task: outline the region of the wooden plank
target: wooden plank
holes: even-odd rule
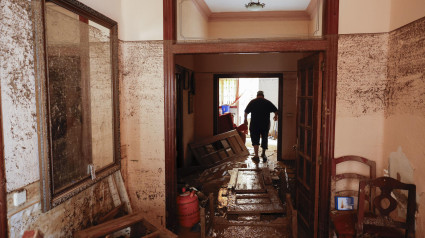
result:
[[[271,177],[269,168],[263,168],[262,171],[264,182],[265,185],[271,185],[273,184],[272,179]]]
[[[116,207],[104,216],[100,218],[99,219],[99,224],[104,223],[104,222],[112,220],[118,213],[124,209],[124,205],[125,205],[123,202],[122,204]]]
[[[122,178],[121,171],[117,171],[113,174],[115,185],[116,189],[117,188],[120,199],[125,205],[127,213],[130,214],[132,213],[132,209],[131,205],[127,192],[124,182]]]
[[[125,228],[137,223],[143,220],[144,218],[143,214],[141,213],[134,213],[120,218],[105,222],[105,223],[95,226],[89,228],[84,230],[79,231],[74,234],[74,237],[78,238],[81,237],[100,237]]]
[[[236,182],[235,191],[237,193],[262,193],[266,192],[263,176],[261,172],[261,169],[260,171],[255,169],[251,170],[245,170],[247,169],[243,170],[238,170],[237,178]]]
[[[200,208],[200,217],[201,233],[201,238],[205,238],[206,234],[206,223],[205,218],[206,220],[205,208],[201,207]]]
[[[84,230],[78,231],[74,234],[74,237],[78,238],[99,237],[107,235],[114,232],[118,231],[136,224],[141,223],[148,229],[154,233],[152,233],[143,237],[156,237],[160,236],[171,237],[177,237],[176,235],[169,231],[161,227],[158,227],[148,222],[144,217],[143,213],[136,213],[128,215],[112,220],[108,221],[102,224],[88,228]]]

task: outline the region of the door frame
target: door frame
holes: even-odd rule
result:
[[[214,74],[213,95],[214,96],[213,103],[213,133],[216,134],[218,129],[218,112],[219,104],[218,106],[219,98],[219,78],[278,78],[278,116],[279,114],[278,121],[278,135],[277,156],[278,160],[282,160],[281,156],[282,150],[282,125],[281,121],[282,117],[283,97],[283,85],[284,73],[240,73],[222,74],[218,73]]]
[[[330,196],[330,167],[334,154],[336,99],[337,67],[338,45],[339,0],[323,0],[323,39],[253,42],[209,43],[190,43],[176,44],[177,21],[176,12],[177,4],[175,0],[163,0],[164,78],[164,126],[165,154],[166,224],[168,228],[175,229],[177,225],[177,206],[176,202],[177,194],[177,179],[175,137],[176,120],[175,109],[176,101],[174,71],[175,63],[174,56],[179,54],[222,53],[246,53],[283,52],[324,51],[326,64],[323,86],[322,111],[322,143],[321,147],[323,163],[320,171],[319,232],[318,237],[328,237]]]

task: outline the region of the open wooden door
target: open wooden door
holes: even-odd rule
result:
[[[320,157],[321,115],[322,85],[322,77],[321,64],[323,60],[323,53],[318,53],[302,59],[298,61],[298,82],[297,105],[297,148],[296,171],[297,186],[296,191],[296,205],[298,212],[298,219],[302,229],[307,232],[308,237],[317,237],[318,225],[319,177]]]

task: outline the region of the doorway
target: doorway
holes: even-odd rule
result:
[[[251,43],[220,43],[186,44],[166,45],[165,52],[165,115],[166,133],[165,137],[166,157],[166,186],[167,192],[166,203],[168,213],[167,218],[167,226],[172,228],[175,223],[176,213],[176,207],[175,203],[176,193],[176,189],[175,178],[176,174],[175,165],[175,120],[174,107],[175,103],[174,92],[175,82],[173,70],[175,60],[175,56],[187,54],[214,53],[240,53],[246,54],[246,52],[260,53],[271,52],[302,52],[321,51],[325,52],[325,57],[326,67],[324,67],[323,94],[323,111],[321,112],[323,125],[321,150],[323,161],[320,171],[320,191],[319,227],[316,235],[323,237],[327,237],[328,223],[329,195],[330,163],[333,157],[335,118],[336,75],[337,43],[337,35],[332,35],[325,39],[317,40],[262,42],[261,44]],[[331,24],[326,32],[330,34],[338,31],[336,26]],[[329,22],[337,22],[337,14],[329,18]],[[167,39],[172,39],[172,34],[167,31]],[[333,9],[334,5],[328,7]]]
[[[251,79],[250,84],[258,85],[259,79],[270,78],[277,78],[279,82],[276,88],[278,92],[278,107],[279,111],[278,132],[277,138],[279,142],[278,155],[279,160],[296,159],[293,147],[297,142],[297,119],[300,114],[297,110],[297,100],[301,103],[300,94],[297,89],[302,88],[310,90],[319,90],[318,85],[303,84],[297,85],[298,79],[305,79],[310,73],[301,75],[297,70],[301,67],[299,63],[304,58],[318,54],[317,52],[283,53],[245,54],[214,54],[176,56],[176,64],[184,65],[194,72],[196,88],[194,97],[195,107],[194,114],[195,122],[200,124],[196,129],[194,138],[200,139],[218,134],[219,125],[217,119],[220,115],[220,109],[223,113],[223,105],[227,103],[236,107],[228,109],[233,110],[236,115],[235,124],[241,123],[241,106],[240,97],[243,93],[243,87],[235,86],[243,79]],[[310,222],[318,224],[318,213],[319,207],[318,196],[319,189],[312,189],[297,196],[305,202],[296,204],[301,208],[306,208],[302,214],[305,220],[304,224]],[[233,79],[228,82],[238,80],[237,82],[232,82],[233,88],[233,96],[225,102],[220,99],[220,79]],[[320,147],[320,139],[313,141],[311,135],[307,131],[298,136],[304,141],[303,148],[315,145]],[[310,174],[313,159],[298,165],[303,171],[302,175]],[[281,143],[288,138],[287,134],[291,128],[295,140],[291,143]],[[322,65],[323,55],[316,65],[314,71],[324,73]],[[309,111],[314,106],[307,98],[303,105],[304,111]],[[303,181],[314,181],[314,185],[319,185],[319,177],[314,176],[315,180],[304,176]],[[317,232],[318,226],[306,227],[311,235]],[[292,97],[293,111],[289,111],[289,100],[284,98],[288,96]],[[321,104],[315,104],[316,116],[321,114]],[[285,62],[278,68],[271,67],[272,62]],[[284,147],[290,150],[293,154],[289,157],[285,157]],[[313,220],[305,219],[306,216],[312,216],[305,211],[314,211]],[[231,70],[241,71],[244,73],[222,73]],[[261,87],[253,86],[254,95]],[[311,113],[306,113],[306,121],[310,120]],[[293,120],[294,124],[287,124],[289,119]],[[196,68],[189,62],[197,62]],[[323,101],[320,96],[315,101]],[[326,173],[321,170],[317,175]],[[272,94],[265,92],[265,97]],[[254,73],[258,72],[271,71],[266,73]],[[318,154],[314,158],[314,162],[318,158]],[[320,131],[314,134],[321,135]],[[197,129],[202,128],[202,133]],[[319,154],[322,150],[316,150]],[[292,87],[288,86],[291,81]],[[187,104],[185,99],[183,104]]]
[[[229,129],[226,125],[221,125],[220,117],[227,117],[226,113],[230,113],[235,129],[244,124],[244,111],[249,102],[256,97],[257,91],[263,91],[266,99],[273,103],[278,109],[278,114],[282,116],[283,96],[283,87],[284,75],[281,73],[242,73],[238,74],[214,74],[214,104],[213,108],[214,122],[214,135],[219,134]],[[268,154],[276,152],[278,160],[282,160],[282,122],[281,117],[276,121],[273,120],[273,112],[270,116],[270,127],[268,140],[269,144]],[[248,131],[247,138],[241,133],[246,146],[251,153],[253,150]],[[250,115],[248,115],[248,123],[250,120]]]

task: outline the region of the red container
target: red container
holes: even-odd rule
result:
[[[180,226],[187,227],[192,227],[197,223],[199,222],[200,218],[199,203],[198,198],[196,194],[194,194],[195,190],[191,192],[186,192],[182,194],[177,197],[178,212],[179,222]]]

